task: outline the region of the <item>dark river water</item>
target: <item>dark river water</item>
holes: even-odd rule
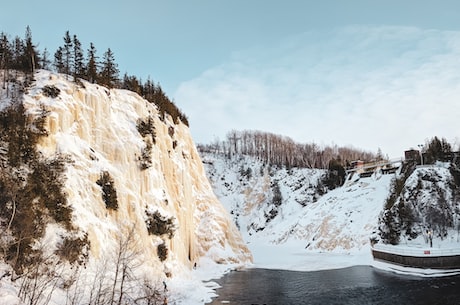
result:
[[[317,304],[325,305],[334,304],[388,304],[392,305],[407,304],[460,304],[460,276],[456,276],[437,278],[425,278],[395,274],[390,272],[383,271],[367,266],[359,266],[342,269],[308,272],[303,272],[280,270],[258,269],[250,269],[243,271],[232,272],[217,281],[222,287],[217,290],[218,297],[209,304],[263,304],[278,305]]]

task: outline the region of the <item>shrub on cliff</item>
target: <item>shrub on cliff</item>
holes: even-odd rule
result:
[[[163,261],[167,259],[168,253],[168,248],[166,246],[164,242],[157,246],[157,254],[160,260]]]
[[[35,243],[43,236],[47,224],[53,222],[60,224],[67,230],[73,230],[71,219],[73,210],[68,204],[66,195],[63,190],[65,179],[64,173],[66,164],[70,161],[67,157],[59,155],[53,158],[46,159],[37,152],[36,145],[39,138],[45,134],[42,122],[46,120],[47,113],[44,109],[31,124],[22,103],[12,105],[0,113],[0,164],[2,168],[0,172],[0,227],[5,236],[0,243],[6,261],[10,263],[17,274],[21,274],[24,270],[36,264],[36,258],[41,257],[41,250],[34,248]]]
[[[114,181],[110,174],[106,171],[104,171],[96,182],[102,189],[102,197],[107,209],[117,210],[118,208],[118,203],[117,194]]]
[[[82,264],[86,262],[88,258],[90,246],[90,242],[87,234],[83,234],[85,235],[81,237],[76,237],[70,236],[66,237],[59,243],[55,252],[60,258],[67,260],[71,264],[75,263]]]
[[[151,158],[153,144],[155,144],[156,140],[156,133],[155,129],[154,120],[152,116],[148,116],[147,118],[143,119],[138,119],[136,126],[139,133],[142,137],[146,147],[142,148],[140,157],[138,159],[140,163],[140,168],[143,170],[148,169],[152,164],[152,156]]]
[[[141,135],[142,137],[146,137],[149,135],[151,135],[153,143],[155,144],[155,136],[156,136],[154,120],[153,117],[149,116],[147,118],[143,119],[139,119],[136,126],[138,131]]]
[[[152,212],[146,211],[146,224],[149,235],[150,234],[159,236],[166,235],[170,238],[174,237],[175,227],[174,222],[174,218],[169,218],[165,216],[161,215],[159,211]]]
[[[60,93],[60,89],[56,87],[53,85],[45,85],[42,90],[44,95],[48,97],[55,98],[57,98],[58,97]]]

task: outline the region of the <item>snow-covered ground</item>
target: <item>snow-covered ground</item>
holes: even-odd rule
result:
[[[308,271],[341,268],[358,265],[376,265],[371,256],[369,237],[377,232],[378,218],[388,194],[393,175],[375,174],[367,178],[357,178],[346,182],[344,186],[326,193],[318,190],[318,183],[325,171],[316,169],[279,169],[268,166],[252,158],[241,156],[229,159],[217,154],[201,154],[212,189],[207,180],[187,128],[182,125],[175,125],[170,120],[160,121],[155,114],[157,141],[154,149],[151,168],[141,171],[138,162],[144,143],[136,130],[137,120],[157,113],[156,108],[132,93],[124,90],[111,90],[85,83],[86,88],[81,88],[57,75],[42,71],[36,75],[37,81],[24,101],[29,113],[38,113],[41,105],[51,112],[46,124],[51,136],[42,140],[40,151],[49,156],[59,152],[72,156],[73,163],[68,167],[67,191],[75,212],[74,218],[82,231],[88,231],[93,253],[104,256],[108,249],[114,248],[116,238],[127,224],[136,223],[139,229],[136,234],[139,247],[145,250],[150,263],[144,265],[144,272],[165,282],[170,304],[202,304],[210,301],[218,285],[213,280],[234,269],[249,267]],[[145,210],[161,212],[169,217],[173,216],[180,225],[173,238],[166,241],[171,250],[169,257],[164,263],[157,260],[156,246],[162,239],[150,236],[144,226]],[[110,170],[119,191],[119,213],[107,213],[100,195],[100,190],[95,182],[103,170]],[[8,271],[8,266],[0,264],[0,304],[22,304],[17,296],[18,286],[2,276]],[[50,83],[62,91],[58,100],[45,98],[41,88]],[[447,248],[459,242],[453,231],[446,240],[434,240],[433,247]],[[409,241],[403,238],[400,247],[424,246],[426,241],[421,234],[417,239]],[[445,168],[434,172],[441,177],[435,181],[440,189],[446,189],[448,182],[443,179],[449,171]],[[44,237],[56,243],[57,229]],[[50,304],[61,304],[65,297],[51,299]],[[250,255],[246,249],[246,245],[252,253],[255,262],[249,266]],[[231,216],[231,221],[214,194],[218,197]],[[420,169],[421,177],[433,169]],[[93,258],[88,266],[97,265],[97,260]],[[414,178],[410,185],[416,185],[418,180]],[[423,195],[427,203],[429,191]],[[172,271],[172,279],[165,276]],[[196,262],[196,268],[189,270]]]
[[[343,268],[352,266],[363,265],[371,265],[372,261],[372,257],[369,249],[365,249],[351,253],[346,253],[338,251],[321,252],[319,251],[308,251],[304,249],[302,243],[296,242],[287,242],[280,245],[266,244],[262,241],[256,241],[248,244],[254,256],[254,263],[252,267],[259,268],[277,269],[299,271],[312,271]]]
[[[421,270],[410,268],[394,268],[394,266],[374,261],[371,252],[369,238],[376,235],[379,215],[383,210],[385,201],[389,194],[390,186],[395,174],[384,175],[376,173],[369,178],[352,178],[341,187],[331,191],[322,196],[315,194],[315,186],[324,171],[315,169],[279,169],[269,168],[250,157],[240,156],[229,159],[222,155],[210,153],[202,153],[205,167],[214,190],[220,200],[232,215],[254,257],[253,267],[302,271],[309,271],[342,268],[359,265],[369,265],[389,271],[424,276],[441,276],[439,270]],[[407,183],[407,189],[418,183],[418,177],[426,177],[426,173],[433,172],[438,178],[439,188],[448,192],[448,172],[446,164],[438,164],[434,166],[417,168]],[[457,230],[450,230],[447,238],[433,238],[433,251],[459,251],[459,234]],[[415,239],[410,240],[403,234],[398,249],[429,248],[427,237],[422,234]],[[278,184],[284,201],[281,206],[274,206],[272,202],[274,181]],[[435,193],[429,188],[424,191],[423,201],[430,201],[428,194]],[[276,216],[272,218],[267,216],[272,209],[276,209]],[[408,193],[402,196],[410,197]]]
[[[205,154],[203,158],[213,188],[220,200],[233,216],[249,247],[255,255],[255,264],[259,262],[257,245],[265,245],[282,246],[288,249],[297,249],[296,253],[329,253],[350,255],[369,251],[369,236],[376,232],[378,216],[388,195],[390,183],[394,175],[375,174],[367,178],[357,178],[347,182],[344,186],[328,192],[321,196],[317,193],[316,187],[325,170],[311,169],[268,169],[258,161],[248,157],[228,161],[223,155]],[[283,202],[279,205],[273,204],[273,186],[276,182],[279,186]],[[252,168],[250,178],[241,175],[245,168]],[[275,213],[269,214],[274,209]]]

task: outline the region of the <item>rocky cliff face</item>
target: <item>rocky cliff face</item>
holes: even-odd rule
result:
[[[327,192],[319,185],[327,171],[318,169],[296,168],[290,169],[271,167],[251,157],[243,156],[228,157],[220,154],[202,153],[207,173],[217,195],[232,215],[253,251],[257,252],[255,244],[293,245],[299,252],[312,251],[346,253],[368,251],[369,236],[377,230],[378,216],[388,195],[389,184],[395,175],[375,174],[367,178],[348,180],[344,186]]]
[[[385,202],[384,208],[379,219],[379,235],[375,239],[387,244],[396,244],[420,246],[427,246],[429,235],[436,247],[458,247],[460,223],[459,199],[460,195],[460,171],[455,163],[437,162],[435,164],[422,166],[409,166],[392,183],[391,191]]]
[[[66,157],[64,192],[72,212],[72,224],[82,235],[87,234],[90,246],[89,253],[90,262],[111,260],[118,246],[130,235],[130,249],[142,264],[144,272],[157,279],[189,271],[204,256],[220,263],[248,263],[252,258],[231,218],[213,193],[194,145],[188,127],[181,123],[176,124],[169,116],[161,118],[156,107],[133,92],[106,88],[86,82],[77,84],[66,80],[64,76],[45,71],[39,71],[24,97],[23,103],[29,122],[40,116],[44,119],[42,128],[46,136],[39,137],[38,150],[42,157],[49,158],[58,155]],[[50,253],[55,252],[63,228],[50,224],[47,228],[42,241]],[[116,194],[117,208],[108,208],[104,198],[104,185],[100,179],[105,174],[112,180],[109,186]],[[58,93],[55,97],[46,92],[46,88],[51,88]],[[159,245],[163,245],[162,250],[166,249],[166,255],[159,253]]]

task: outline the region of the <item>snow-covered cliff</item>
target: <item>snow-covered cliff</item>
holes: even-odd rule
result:
[[[355,175],[351,180],[347,180],[344,186],[324,193],[324,188],[318,187],[326,171],[318,169],[278,168],[268,166],[251,157],[237,156],[228,159],[226,155],[202,152],[202,157],[207,172],[216,194],[232,215],[254,256],[254,265],[262,267],[301,270],[315,270],[349,266],[359,264],[370,264],[372,260],[369,237],[378,230],[378,217],[383,208],[394,174],[384,175],[378,173],[366,178],[359,178]]]
[[[252,257],[233,221],[215,196],[206,176],[202,163],[191,137],[188,127],[181,123],[175,124],[170,117],[160,118],[157,108],[133,92],[103,87],[83,81],[79,83],[67,81],[65,76],[45,71],[39,71],[34,76],[35,80],[27,90],[23,102],[29,122],[41,115],[45,117],[43,128],[47,135],[39,138],[38,150],[43,157],[66,156],[64,193],[72,210],[72,223],[76,230],[87,235],[90,245],[88,267],[112,260],[121,243],[129,238],[129,251],[136,254],[136,259],[142,266],[138,272],[156,281],[179,277],[189,277],[191,269],[203,258],[224,264],[229,263],[244,264],[251,261]],[[116,190],[118,209],[108,209],[103,199],[101,185],[98,181],[103,173],[108,173],[113,180],[112,187]],[[50,224],[47,228],[42,241],[48,253],[54,253],[61,237],[65,234],[64,228]],[[148,229],[149,217],[154,214],[169,222],[170,234],[150,234]],[[142,136],[137,124],[151,120],[152,135]],[[43,91],[45,87],[58,89],[58,97],[51,97]],[[160,259],[159,244],[165,244],[167,256]]]
[[[415,167],[410,167],[393,182],[391,195],[387,199],[379,220],[379,236],[376,236],[376,241],[383,243],[397,245],[395,244],[417,247],[427,246],[431,236],[433,246],[438,248],[459,248],[460,216],[459,202],[460,194],[460,171],[454,163],[444,162],[438,162],[434,164]]]
[[[393,174],[375,173],[368,177],[350,176],[342,187],[323,193],[318,191],[319,182],[325,171],[316,169],[290,169],[270,167],[253,158],[245,156],[234,156],[229,159],[227,155],[201,152],[206,170],[215,192],[232,215],[254,255],[254,261],[257,266],[283,269],[306,270],[326,269],[361,264],[373,264],[370,248],[370,241],[399,243],[399,247],[429,247],[427,232],[431,231],[434,248],[458,248],[460,227],[458,201],[460,197],[460,171],[454,164],[438,162],[432,165],[417,166],[406,163]]]

